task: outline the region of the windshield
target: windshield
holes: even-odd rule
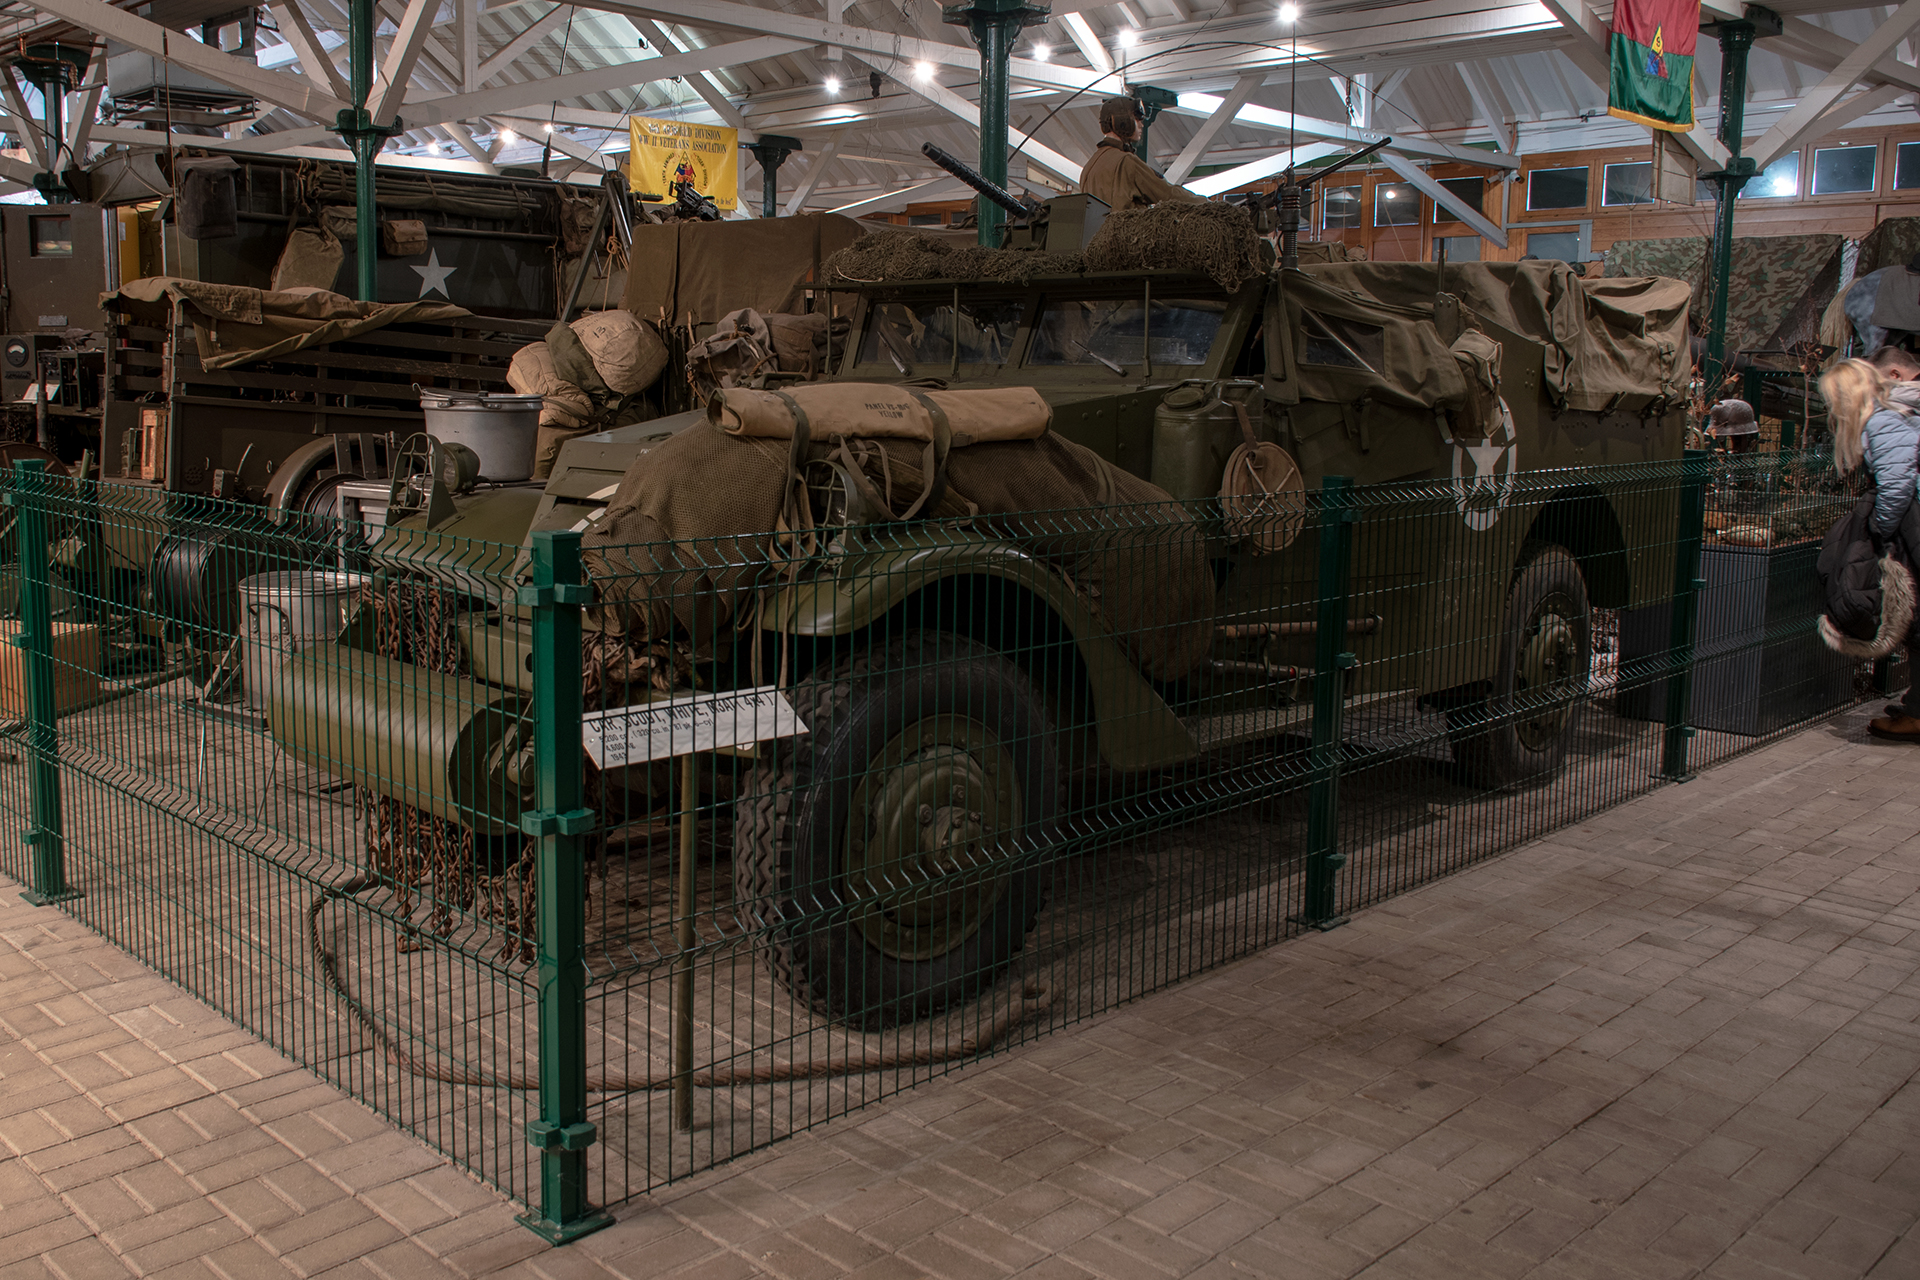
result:
[[[955,310],[951,302],[926,301],[910,303],[878,303],[873,306],[858,358],[861,364],[893,365],[898,373],[912,373],[916,366],[950,365],[954,362]],[[1021,316],[1021,304],[1017,299],[982,302],[963,302],[958,309],[959,364],[1003,364],[1008,360]]]
[[[1151,362],[1156,366],[1197,366],[1205,363],[1227,310],[1225,301],[1201,299],[1155,299],[1147,316],[1141,298],[1117,300],[1050,299],[1037,325],[1026,364],[1033,365],[1105,365],[1116,370],[1141,364],[1144,337],[1151,345]]]

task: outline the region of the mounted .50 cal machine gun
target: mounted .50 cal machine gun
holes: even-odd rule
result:
[[[1305,194],[1309,187],[1372,155],[1392,142],[1391,137],[1385,137],[1318,170],[1303,181],[1297,179],[1297,171],[1291,167],[1286,170],[1278,188],[1272,193],[1251,193],[1243,203],[1255,216],[1257,225],[1263,231],[1277,229],[1281,236],[1280,265],[1287,270],[1299,267],[1298,237],[1305,208]]]
[[[1084,193],[1056,196],[1044,202],[1017,196],[948,152],[931,142],[922,144],[922,154],[1010,214],[1003,228],[1001,248],[1034,248],[1066,253],[1082,251],[1098,230],[1111,208],[1105,202]]]

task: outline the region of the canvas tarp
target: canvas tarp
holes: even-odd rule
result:
[[[751,309],[764,314],[804,312],[803,290],[825,258],[859,238],[862,228],[853,218],[821,213],[769,219],[636,225],[633,229],[624,308],[642,319],[672,325],[709,325],[736,310]]]
[[[1431,322],[1433,300],[1440,289],[1459,297],[1470,317],[1477,315],[1546,346],[1545,376],[1552,395],[1575,410],[1638,409],[1661,398],[1678,399],[1684,394],[1690,361],[1686,330],[1688,285],[1662,278],[1582,280],[1563,262],[1446,264],[1399,263],[1333,263],[1308,267],[1283,277],[1294,329],[1314,332],[1314,321],[1302,322],[1300,311],[1382,329],[1378,373],[1369,376],[1351,368],[1300,367],[1299,394],[1311,400],[1351,401],[1356,379],[1374,382],[1373,397],[1408,407],[1463,404],[1469,392],[1459,361]]]
[[[1214,585],[1206,530],[1163,491],[1049,430],[1032,439],[980,444],[953,450],[946,460],[946,483],[931,512],[933,519],[962,522],[975,536],[1013,541],[1063,574],[1144,674],[1162,682],[1185,677],[1207,655],[1213,634]],[[658,444],[630,466],[601,517],[583,534],[583,552],[596,592],[588,627],[653,643],[670,638],[676,627],[702,642],[737,625],[758,591],[777,582],[782,559],[808,540],[788,506],[792,474],[790,441],[729,435],[704,420]],[[841,445],[831,415],[813,423],[812,460],[832,455],[857,466],[897,517],[928,488],[922,448],[912,439],[861,440]]]
[[[1843,238],[1837,235],[1742,237],[1734,239],[1726,342],[1728,352],[1788,349],[1799,343],[1817,340],[1821,314],[1838,287]],[[1707,324],[1706,267],[1707,241],[1701,237],[1616,242],[1607,251],[1606,277],[1666,276],[1688,282],[1693,288],[1694,328],[1704,333]]]
[[[176,301],[193,327],[202,367],[216,369],[269,359],[298,350],[352,339],[399,322],[445,322],[472,315],[464,308],[445,303],[415,302],[392,304],[363,303],[318,288],[272,291],[169,277],[150,277],[136,280],[101,296],[102,308],[127,312],[146,322],[165,327]]]

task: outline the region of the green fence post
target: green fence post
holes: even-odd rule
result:
[[[540,1152],[539,1208],[518,1220],[551,1243],[564,1243],[611,1224],[611,1216],[587,1202],[587,1150],[597,1135],[586,1114],[585,862],[582,837],[593,827],[594,815],[585,805],[583,781],[581,607],[591,596],[583,580],[580,535],[574,532],[536,532],[533,537],[532,584],[519,589],[518,602],[533,609],[533,706],[537,771],[535,811],[522,815],[522,829],[536,840],[539,1117],[527,1124],[528,1139]]]
[[[1348,858],[1338,847],[1338,789],[1346,672],[1358,664],[1355,655],[1346,648],[1352,550],[1352,526],[1359,514],[1353,503],[1352,480],[1346,476],[1327,476],[1322,483],[1314,684],[1314,706],[1310,761],[1313,779],[1310,792],[1307,860],[1303,911],[1295,922],[1325,931],[1347,922],[1335,912],[1335,877]]]
[[[30,820],[22,838],[31,846],[31,883],[23,898],[38,906],[82,896],[67,884],[64,860],[64,839],[49,575],[48,498],[44,460],[23,460],[16,463],[6,499],[14,510],[18,559],[20,628],[12,642],[19,651],[26,697],[26,727],[29,774]]]
[[[1704,490],[1711,457],[1705,450],[1686,450],[1683,459],[1675,538],[1675,553],[1663,760],[1660,777],[1681,783],[1692,779],[1688,761],[1689,741],[1694,731],[1689,724],[1698,590],[1706,584],[1698,577],[1704,528]]]

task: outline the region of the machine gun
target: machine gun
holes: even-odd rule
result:
[[[1007,211],[1011,220],[1004,226],[1002,247],[1048,249],[1058,252],[1082,251],[1103,222],[1109,207],[1095,197],[1083,193],[1052,198],[1044,202],[1018,197],[935,144],[928,142],[921,145],[923,155]]]
[[[691,181],[677,181],[672,184],[672,190],[675,200],[675,216],[683,220],[718,221],[722,216],[713,200],[697,191]]]
[[[1392,142],[1391,136],[1384,138],[1317,171],[1303,181],[1296,180],[1295,171],[1289,166],[1277,191],[1263,199],[1257,195],[1248,197],[1247,206],[1257,215],[1263,203],[1266,209],[1277,212],[1282,242],[1280,262],[1283,269],[1297,268],[1299,264],[1297,245],[1303,197],[1307,188],[1366,158]]]
[[[1023,199],[985,177],[975,169],[935,144],[926,141],[921,148],[923,155],[972,188],[1004,209],[1015,219],[1027,220],[1037,216],[1043,207],[1040,202]]]

